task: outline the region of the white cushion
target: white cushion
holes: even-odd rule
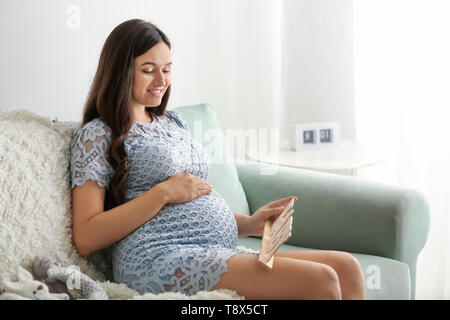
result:
[[[0,273],[0,281],[6,279],[15,279],[18,266],[22,266],[30,271],[33,259],[37,255],[51,255],[62,265],[78,265],[81,271],[96,280],[104,280],[104,275],[87,259],[79,255],[72,240],[71,213],[70,168],[69,170],[70,153],[69,146],[73,135],[74,129],[38,115],[26,110],[0,111]]]

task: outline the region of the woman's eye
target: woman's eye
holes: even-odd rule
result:
[[[144,73],[149,74],[153,72],[153,70],[148,71],[144,70],[143,71]],[[168,73],[172,71],[170,70],[163,70],[164,73]]]

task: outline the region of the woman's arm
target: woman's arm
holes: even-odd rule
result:
[[[95,181],[89,180],[81,187],[75,187],[73,191],[73,201],[72,205],[73,217],[73,236],[75,244],[80,255],[85,256],[104,248],[120,240],[135,230],[143,224],[155,216],[168,201],[168,195],[166,190],[161,184],[157,185],[135,198],[125,203],[107,211],[102,211],[105,189],[99,187]]]
[[[248,232],[248,223],[250,216],[242,214],[234,213],[234,215],[238,228],[238,237],[247,237],[251,235]]]

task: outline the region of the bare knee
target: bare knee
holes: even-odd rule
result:
[[[342,269],[355,274],[362,272],[362,270],[361,266],[359,262],[352,254],[345,252],[337,252]]]
[[[358,260],[354,256],[349,253],[343,252],[337,253],[338,264],[337,271],[340,278],[341,283],[341,287],[344,291],[344,299],[366,299],[365,289],[365,282],[364,273],[362,268]]]
[[[312,299],[337,300],[342,299],[341,289],[337,272],[333,268],[329,266],[324,264],[317,269],[316,276],[316,285],[312,292]]]
[[[338,273],[341,281],[349,282],[347,281],[356,282],[364,282],[364,277],[362,268],[359,262],[352,254],[345,252],[338,252],[334,252],[337,261],[335,269]]]

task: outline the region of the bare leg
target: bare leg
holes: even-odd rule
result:
[[[342,295],[342,299],[355,299],[362,300],[366,299],[365,280],[362,269],[357,259],[349,253],[340,251],[325,251],[315,250],[313,251],[301,251],[281,252],[275,253],[275,257],[284,257],[303,260],[312,261],[325,264],[330,266],[337,272],[339,279]]]
[[[273,270],[266,270],[257,263],[257,255],[247,254],[237,254],[229,259],[227,263],[227,272],[221,275],[219,283],[214,286],[211,290],[222,289],[231,289],[250,300],[261,299],[341,299],[341,293],[338,276],[334,269],[328,265],[316,262],[285,257],[274,257]]]

